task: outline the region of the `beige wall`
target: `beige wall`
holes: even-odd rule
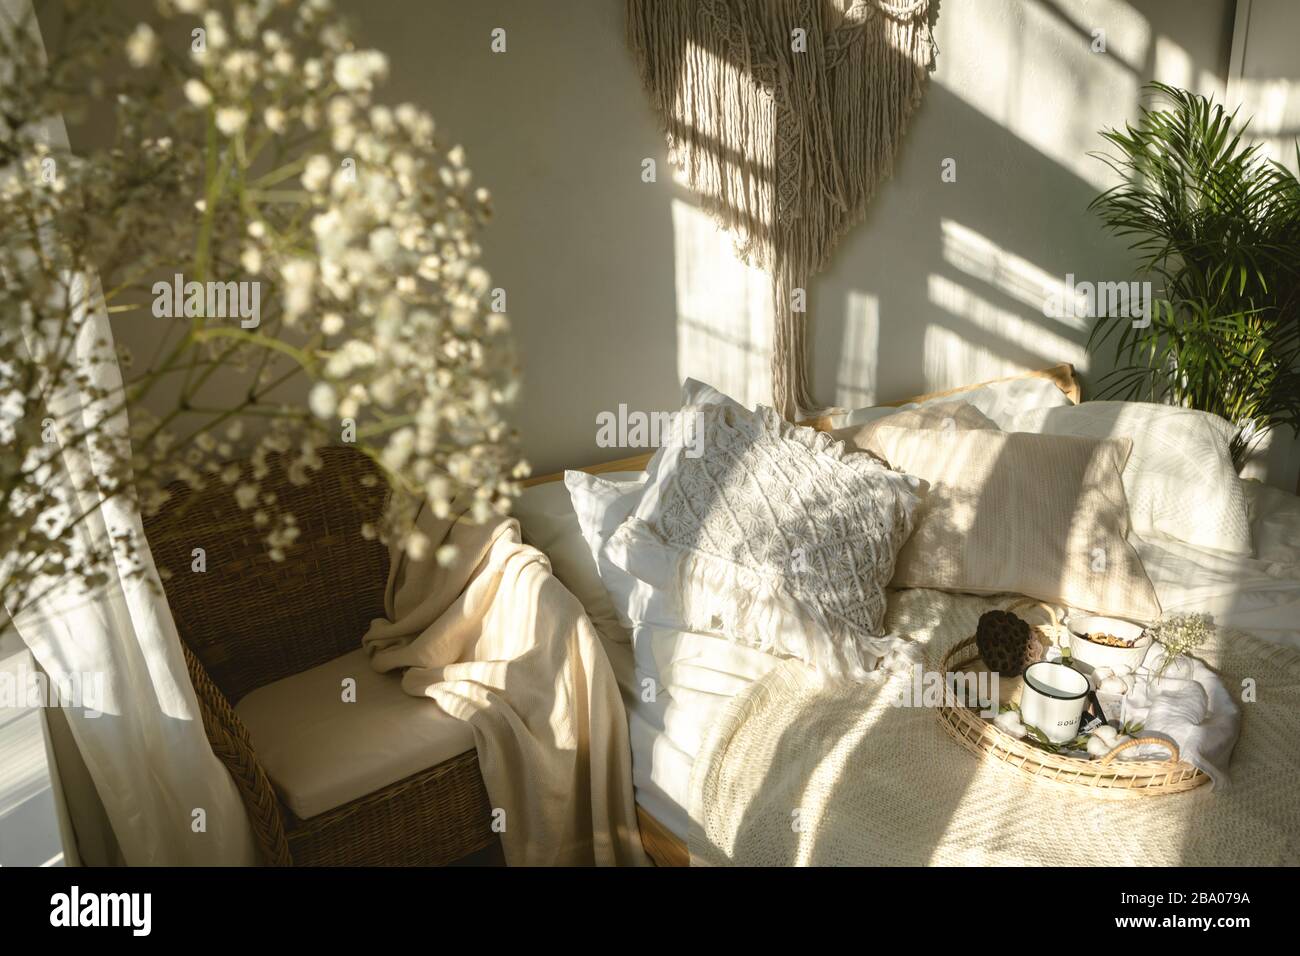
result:
[[[728,237],[719,233],[667,167],[666,149],[624,43],[624,0],[337,0],[358,25],[361,40],[390,54],[389,99],[412,99],[432,110],[445,137],[463,143],[476,178],[495,195],[496,219],[482,237],[495,284],[505,288],[525,364],[525,394],[515,414],[530,461],[541,471],[620,457],[628,451],[595,446],[597,412],[675,408],[681,378],[695,375],[749,402],[766,400],[771,295],[765,277],[735,261]],[[1133,117],[1141,85],[1151,77],[1221,95],[1228,72],[1236,0],[944,0],[935,33],[940,53],[933,82],[901,150],[894,178],[881,189],[863,222],[844,239],[830,268],[809,288],[814,395],[823,404],[861,405],[1066,361],[1075,362],[1093,395],[1097,374],[1083,348],[1086,327],[1042,316],[1044,288],[1072,273],[1079,281],[1130,279],[1133,261],[1122,243],[1104,234],[1085,206],[1107,183],[1103,165],[1085,154],[1102,146],[1096,130]],[[1273,465],[1273,481],[1294,488],[1300,449],[1287,433]],[[641,163],[647,156],[658,161],[658,182],[641,182]],[[490,52],[490,31],[506,29],[506,53]],[[1107,53],[1090,52],[1093,29],[1106,31]],[[941,182],[941,163],[956,160],[957,182]]]
[[[530,458],[540,470],[618,457],[626,452],[595,447],[595,414],[604,410],[674,407],[680,379],[693,374],[750,401],[765,400],[770,293],[763,277],[734,260],[729,244],[667,170],[666,150],[624,44],[622,0],[347,2],[366,40],[391,54],[393,97],[416,99],[433,111],[445,133],[464,143],[477,178],[496,195],[497,220],[485,235],[488,265],[507,294],[526,364],[526,391],[517,417]],[[1043,285],[1072,273],[1080,280],[1129,279],[1132,263],[1122,244],[1104,235],[1085,206],[1106,182],[1102,165],[1085,154],[1101,145],[1095,131],[1133,116],[1141,84],[1152,78],[1221,93],[1228,71],[1234,0],[944,0],[936,30],[940,55],[934,81],[903,148],[895,174],[810,290],[814,392],[820,402],[859,405],[1064,361],[1075,361],[1091,386],[1085,329],[1042,316]],[[507,52],[491,53],[488,34],[495,26],[507,29]],[[1106,30],[1107,54],[1089,51],[1093,28]],[[641,160],[658,161],[658,182],[641,182]],[[957,182],[939,181],[944,158],[957,161]]]

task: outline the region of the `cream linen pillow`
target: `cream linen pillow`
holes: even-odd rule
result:
[[[1254,553],[1245,497],[1230,458],[1229,443],[1235,430],[1231,424],[1218,416],[1203,411],[1142,402],[1090,401],[1067,408],[1037,409],[1010,419],[1003,430],[1105,438],[1131,438],[1134,446],[1122,474],[1133,527],[1139,536],[1148,537],[1153,531],[1201,548],[1248,556]]]
[[[1044,601],[1145,622],[1159,617],[1159,601],[1136,552],[1128,542],[1128,510],[1121,475],[1132,444],[1129,440],[949,429],[902,429],[882,424],[870,436],[865,448],[897,469],[927,481],[931,487],[918,512],[915,530],[899,554],[891,587],[920,587],[978,593],[1021,593]]]

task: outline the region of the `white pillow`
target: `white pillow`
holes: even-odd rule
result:
[[[1003,430],[1095,437],[1129,437],[1134,444],[1122,476],[1134,531],[1140,536],[1161,534],[1200,548],[1248,556],[1254,553],[1245,497],[1228,452],[1233,428],[1227,421],[1213,414],[1179,407],[1139,402],[1091,401],[1076,406],[1028,411],[1010,420]]]
[[[609,567],[600,554],[604,543],[619,525],[633,512],[645,489],[647,475],[642,472],[618,472],[601,476],[579,471],[566,471],[564,481],[579,528],[588,561],[585,566],[595,578],[591,583],[588,609],[590,613],[618,620],[621,631],[631,627],[632,621],[620,613],[619,606],[610,599],[611,580],[625,573],[619,569]]]
[[[580,534],[577,519],[571,503],[569,494],[562,481],[552,481],[525,488],[514,502],[512,514],[519,522],[526,542],[547,553],[558,540],[567,535]]]
[[[940,402],[960,401],[972,405],[1004,431],[1010,430],[1007,425],[1015,416],[1033,410],[1058,407],[1070,407],[1074,404],[1052,381],[1041,377],[1025,377],[990,383],[949,395],[936,397],[920,403],[910,403],[900,406],[870,406],[831,416],[831,428],[838,428],[866,424],[896,413]]]
[[[584,521],[602,523],[594,501],[583,495],[574,495],[569,485],[568,475],[594,478],[579,472],[569,472],[564,482],[554,481],[526,488],[514,504],[514,515],[518,519],[526,541],[547,554],[556,577],[582,603],[593,623],[607,640],[625,644],[630,638],[619,620],[598,571],[594,554],[599,546],[590,544]],[[598,480],[601,486],[613,486],[626,490],[633,486],[637,490],[621,513],[610,516],[605,536],[632,510],[645,480],[644,472],[616,472]]]
[[[861,679],[891,646],[881,638],[885,593],[898,551],[911,531],[920,482],[889,470],[867,455],[846,455],[844,446],[826,434],[784,422],[768,407],[751,412],[733,404],[714,404],[699,408],[705,455],[693,458],[681,442],[665,445],[651,466],[649,481],[633,515],[616,530],[601,551],[601,572],[621,617],[629,621],[723,636],[748,646],[798,658],[833,675]],[[605,574],[607,563],[630,577],[618,578]]]
[[[682,406],[696,406],[726,404],[740,408],[746,408],[741,403],[712,386],[692,378],[686,378],[682,385]]]
[[[965,391],[953,396],[936,398],[920,404],[927,405],[937,402],[958,400],[972,405],[995,423],[1002,431],[1007,431],[1006,423],[1022,413],[1050,408],[1074,407],[1074,403],[1050,380],[1039,377],[1026,377],[991,383]]]

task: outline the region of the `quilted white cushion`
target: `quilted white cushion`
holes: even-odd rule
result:
[[[475,748],[471,725],[447,714],[432,700],[405,694],[398,675],[377,673],[371,666],[365,651],[360,649],[250,692],[233,708],[248,730],[257,756],[285,803],[301,819],[310,819]],[[356,702],[344,702],[342,692],[344,678],[356,680]]]
[[[896,555],[911,530],[919,482],[891,471],[865,455],[844,456],[844,446],[827,435],[781,421],[770,408],[750,412],[728,402],[698,408],[704,455],[691,458],[685,445],[665,445],[650,464],[650,479],[632,517],[620,525],[601,550],[602,561],[626,573],[626,580],[605,576],[619,613],[631,621],[723,636],[746,645],[801,659],[829,673],[858,678],[874,667],[884,645],[879,640],[885,605],[884,588],[892,574]]]
[[[1201,548],[1248,556],[1254,554],[1246,500],[1228,452],[1234,426],[1210,413],[1159,404],[1134,402],[1091,401],[1075,406],[1033,410],[1011,418],[1003,430],[1108,438],[1129,437],[1134,444],[1122,477],[1134,531],[1140,536],[1160,534]]]

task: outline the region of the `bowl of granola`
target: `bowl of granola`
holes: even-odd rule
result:
[[[1067,619],[1068,647],[1072,660],[1086,672],[1099,667],[1106,667],[1117,673],[1131,673],[1141,665],[1153,639],[1141,624],[1114,618],[1090,615],[1084,616],[1071,616]]]

